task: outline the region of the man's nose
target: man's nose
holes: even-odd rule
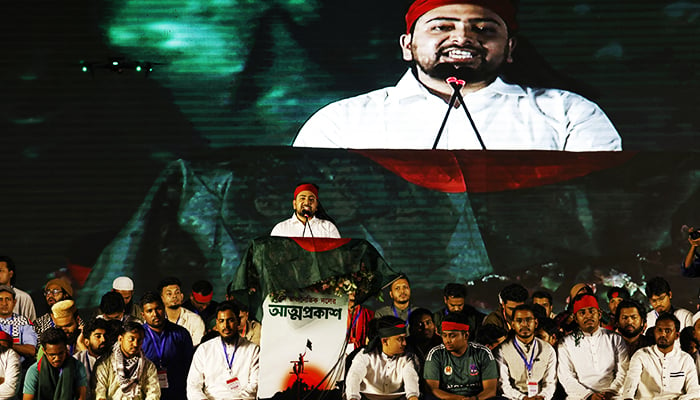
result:
[[[459,46],[463,46],[468,44],[472,44],[477,41],[477,37],[476,33],[472,30],[468,24],[456,24],[455,29],[452,30],[451,35],[451,39],[452,43]]]

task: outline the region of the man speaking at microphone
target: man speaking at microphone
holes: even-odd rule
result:
[[[505,65],[512,64],[512,68],[519,68],[513,53],[516,47],[518,26],[515,6],[508,0],[415,0],[405,16],[406,31],[399,39],[402,57],[412,65],[396,85],[330,104],[313,115],[301,129],[293,145],[299,147],[344,148],[534,150],[597,151],[621,150],[621,139],[612,123],[597,105],[577,94],[560,89],[538,88],[508,83],[502,77]],[[445,117],[455,90],[459,90],[467,107],[456,101],[449,117]],[[465,81],[460,90],[448,83],[447,79]]]
[[[323,209],[320,206],[317,186],[310,183],[305,183],[298,186],[295,190],[292,204],[294,212],[292,217],[279,223],[273,229],[270,236],[297,237],[340,238],[340,234],[333,222],[318,217],[317,213]]]

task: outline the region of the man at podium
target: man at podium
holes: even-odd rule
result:
[[[320,205],[317,186],[311,183],[299,184],[295,190],[292,204],[294,212],[292,217],[277,224],[271,232],[271,236],[294,237],[307,237],[340,238],[340,234],[334,223],[326,219],[321,218],[325,213]]]
[[[515,52],[518,26],[515,7],[510,0],[415,0],[405,16],[406,31],[399,39],[402,58],[412,65],[396,85],[330,104],[313,115],[300,130],[293,144],[297,147],[384,149],[456,149],[602,151],[621,150],[621,139],[612,123],[598,105],[580,95],[551,86],[566,86],[523,77],[523,71],[536,75],[519,54],[528,52]]]

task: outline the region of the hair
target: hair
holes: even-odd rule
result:
[[[534,315],[538,321],[547,318],[549,318],[549,316],[546,311],[546,310],[542,305],[536,304],[531,304],[530,306],[532,307],[532,311]]]
[[[660,321],[671,321],[673,322],[675,326],[676,332],[680,332],[680,322],[677,317],[673,314],[668,312],[664,312],[659,315],[656,321],[657,326]]]
[[[480,344],[485,345],[489,345],[495,342],[500,338],[508,335],[508,332],[503,328],[499,326],[491,324],[487,324],[481,326],[478,330],[474,341]]]
[[[408,321],[409,327],[414,326],[415,326],[419,323],[423,316],[427,315],[431,317],[432,319],[432,312],[429,310],[425,308],[418,308],[413,310],[412,310],[409,316]]]
[[[162,307],[164,307],[164,304],[160,295],[157,293],[153,291],[148,291],[142,296],[139,303],[142,309],[147,304],[152,303],[156,303]]]
[[[443,322],[451,322],[469,325],[469,322],[467,317],[464,313],[460,312],[450,312],[443,318]],[[470,331],[472,331],[475,327],[473,326],[469,327]]]
[[[545,318],[540,320],[538,324],[537,330],[542,330],[546,332],[550,336],[554,335],[558,338],[562,335],[559,327],[557,321],[551,318]]]
[[[454,298],[466,298],[467,292],[466,286],[463,284],[452,283],[448,283],[444,288],[443,294],[445,298],[453,297]]]
[[[145,336],[145,331],[144,327],[140,323],[133,321],[128,321],[124,323],[122,327],[122,331],[121,335],[122,335],[128,332],[133,333],[139,333],[142,337]]]
[[[235,299],[230,301],[239,308],[239,312],[249,312],[249,308],[246,304],[239,300],[238,300]]]
[[[532,299],[539,298],[544,298],[548,299],[549,303],[553,305],[553,298],[552,294],[546,291],[542,290],[538,290],[533,293],[531,297]]]
[[[50,344],[53,345],[58,345],[62,344],[64,346],[68,344],[68,339],[66,334],[62,329],[54,327],[50,327],[41,334],[41,343],[44,345]]]
[[[523,304],[516,306],[513,310],[513,314],[509,317],[514,318],[514,316],[517,311],[530,311],[536,318],[538,313],[535,312],[535,307],[532,306],[534,305],[528,304]]]
[[[182,290],[182,284],[180,280],[178,278],[174,277],[166,277],[160,281],[157,287],[158,294],[162,294],[162,290],[167,286],[176,285]]]
[[[213,291],[213,287],[211,283],[209,281],[205,280],[199,280],[193,284],[191,288],[193,292],[201,294],[206,296],[212,293]]]
[[[123,297],[117,292],[110,291],[104,294],[101,299],[100,305],[100,309],[103,314],[110,314],[118,312],[125,312],[125,305]]]
[[[507,286],[503,288],[499,294],[500,299],[502,304],[508,301],[521,302],[525,302],[528,298],[528,292],[526,288],[519,284],[514,283]]]
[[[630,299],[626,299],[618,304],[615,314],[615,319],[614,323],[617,324],[619,320],[621,314],[621,310],[627,308],[636,308],[643,322],[645,321],[646,310],[644,308],[640,303],[634,300]]]
[[[390,290],[391,288],[395,282],[401,279],[405,279],[409,285],[410,287],[410,281],[407,275],[403,273],[399,273],[399,275],[394,278],[391,282],[389,286]]]
[[[10,280],[10,285],[14,286],[14,285],[16,281],[16,266],[13,260],[9,256],[1,255],[0,256],[0,262],[5,262],[8,270],[13,272],[13,274]]]
[[[669,284],[664,278],[660,277],[655,277],[648,281],[645,289],[646,297],[650,298],[655,295],[657,296],[661,295],[665,293],[670,293],[671,289]]]
[[[104,319],[100,318],[95,318],[86,324],[82,330],[83,336],[85,339],[89,339],[89,338],[94,331],[98,329],[101,329],[105,331],[105,336],[109,332],[110,328],[108,321]]]
[[[230,301],[223,301],[216,307],[215,314],[215,318],[218,318],[218,313],[229,310],[233,312],[237,321],[240,322],[240,309],[234,302]]]
[[[700,343],[694,336],[694,330],[693,326],[688,326],[681,330],[679,338],[681,349],[687,353],[691,354],[690,351],[690,347],[691,343],[695,343],[696,347],[700,347]]]

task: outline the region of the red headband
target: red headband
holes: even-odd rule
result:
[[[200,303],[207,303],[211,301],[213,297],[213,291],[208,295],[203,295],[199,293],[193,291],[192,293],[194,300]]]
[[[498,14],[504,21],[508,27],[509,31],[513,31],[517,30],[518,26],[516,19],[516,9],[510,0],[416,0],[410,7],[405,17],[406,25],[406,33],[409,34],[412,27],[417,19],[424,14],[440,6],[456,4],[472,4],[486,8]]]
[[[309,191],[313,193],[317,198],[318,196],[318,190],[316,186],[312,184],[302,184],[296,187],[294,194],[294,198],[295,200],[298,195],[298,194],[304,191]]]
[[[611,297],[612,299],[616,298],[620,296],[620,293],[616,291],[612,293]]]
[[[442,331],[469,331],[469,325],[461,323],[445,321],[443,321],[441,325]]]
[[[599,309],[598,303],[595,297],[591,295],[585,295],[575,302],[573,308],[573,313],[577,313],[580,309],[590,307],[594,308]]]

